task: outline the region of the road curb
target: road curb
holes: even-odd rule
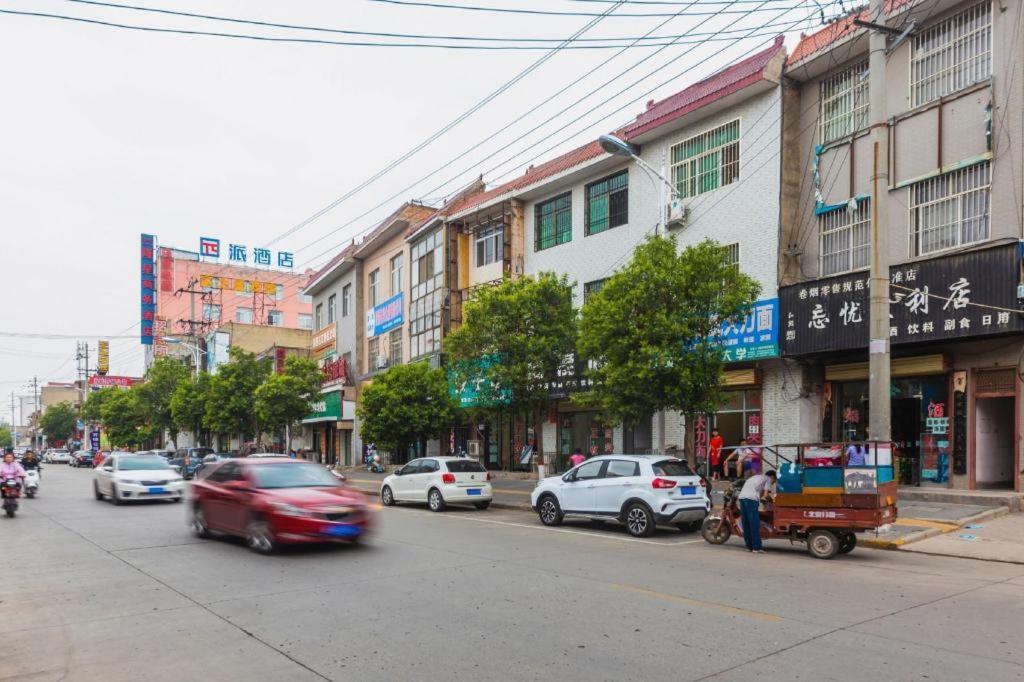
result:
[[[902,537],[890,540],[866,538],[858,538],[858,544],[865,547],[890,550],[897,550],[906,545],[940,535],[957,531],[961,529],[966,525],[1006,515],[1010,513],[1009,507],[995,507],[958,520],[955,526],[946,530],[935,528],[929,528],[914,532]],[[960,555],[944,554],[936,555],[957,557]],[[900,523],[897,518],[896,524]]]

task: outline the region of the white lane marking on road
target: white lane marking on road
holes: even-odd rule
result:
[[[605,535],[591,531],[576,530],[564,528],[553,528],[531,524],[466,517],[468,516],[438,515],[440,519],[462,520],[479,523],[488,523],[498,525],[510,526],[536,530],[579,535],[597,539],[613,540],[624,542],[649,544],[659,546],[673,546],[703,542],[703,539],[692,539],[677,541],[658,541],[610,535]]]

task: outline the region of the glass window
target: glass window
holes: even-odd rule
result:
[[[117,469],[120,471],[137,471],[164,470],[168,469],[168,463],[163,457],[155,456],[130,456],[117,458]]]
[[[335,322],[336,317],[336,295],[333,294],[329,296],[327,303],[327,323],[330,324]]]
[[[240,479],[240,468],[238,464],[233,462],[227,462],[217,467],[207,478],[208,481],[222,483],[227,481]]]
[[[270,310],[267,314],[267,324],[270,326],[284,326],[284,316],[282,311],[276,310]]]
[[[390,262],[391,286],[390,295],[394,296],[402,291],[402,254],[398,254],[391,259]]]
[[[671,147],[671,174],[680,197],[692,197],[732,183],[739,179],[740,137],[740,121],[737,119],[721,126],[689,138]]]
[[[724,246],[727,251],[728,264],[733,267],[739,272],[740,266],[740,245],[738,241]]]
[[[323,304],[321,303],[316,305],[315,310],[315,329],[319,330],[323,328]]]
[[[313,327],[313,319],[311,314],[303,313],[298,313],[298,328],[303,329],[311,330]]]
[[[870,199],[857,199],[857,208],[851,212],[846,206],[818,215],[820,242],[821,275],[828,276],[863,268],[869,266],[870,250]]]
[[[820,139],[823,144],[846,136],[865,128],[868,123],[868,62],[865,60],[826,78],[819,85],[820,109]]]
[[[346,284],[342,290],[342,317],[347,317],[351,314],[352,298],[351,284]]]
[[[276,284],[274,288],[274,294],[275,300],[280,301],[285,298],[285,289],[284,285],[280,284]]]
[[[470,459],[461,459],[459,460],[450,460],[446,463],[446,467],[449,472],[456,473],[475,473],[486,472],[485,467],[478,461]]]
[[[610,460],[608,464],[604,477],[607,478],[640,476],[639,463],[622,460]]]
[[[538,251],[571,241],[572,234],[571,211],[571,193],[567,193],[536,205],[535,210],[535,250]]]
[[[442,230],[436,230],[411,246],[411,290],[409,316],[410,358],[418,358],[440,350],[441,327],[441,313],[443,301],[443,251]]]
[[[214,321],[219,322],[221,314],[221,305],[204,303],[202,311],[203,319],[205,321]]]
[[[302,293],[304,294],[299,294],[298,298],[301,303],[308,304],[312,304],[312,296]]]
[[[695,474],[686,461],[673,459],[652,463],[652,468],[655,475],[676,477],[681,476],[693,476]]]
[[[289,462],[285,463],[249,466],[250,472],[256,488],[264,489],[299,488],[310,487],[337,487],[341,485],[337,478],[323,467],[312,463],[297,463]]]
[[[593,235],[624,224],[628,221],[628,171],[623,171],[588,185],[585,190],[586,200],[586,235]]]
[[[380,272],[379,268],[371,272],[369,276],[369,304],[372,308],[380,303]]]
[[[389,335],[390,353],[390,366],[394,366],[402,364],[402,327],[391,331]]]
[[[421,473],[431,473],[436,472],[440,469],[438,461],[433,459],[427,459],[422,461],[421,466]]]
[[[960,90],[989,78],[992,73],[992,24],[991,3],[986,1],[918,32],[913,39],[911,50],[911,106],[917,106],[936,100],[945,95]]]
[[[251,324],[253,320],[253,310],[250,308],[236,308],[235,320],[240,323]]]
[[[604,461],[590,461],[582,464],[576,471],[576,480],[587,480],[600,478],[602,469],[605,463]]]
[[[497,224],[480,229],[476,235],[476,266],[479,267],[503,260],[504,256],[504,224]]]
[[[607,281],[608,278],[606,278],[584,283],[584,303],[589,299],[589,297],[601,290]]]
[[[367,354],[368,358],[368,366],[367,371],[370,372],[378,368],[379,362],[379,345],[380,337],[373,337],[368,342],[368,350]]]
[[[986,162],[941,175],[913,185],[911,189],[911,253],[916,256],[987,240],[989,235],[990,191],[990,162]]]
[[[422,460],[413,460],[404,466],[401,470],[401,475],[407,475],[419,473],[423,473],[422,464],[423,464]]]

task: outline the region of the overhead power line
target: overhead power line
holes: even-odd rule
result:
[[[436,9],[471,11],[478,12],[548,16],[587,17],[602,16],[598,13],[588,12],[502,7],[492,7],[451,3],[431,2],[416,0],[366,0],[370,2],[402,6]],[[675,16],[675,13],[657,12],[617,13],[613,18],[650,18]],[[729,14],[746,13],[750,10],[726,10],[720,13]],[[737,4],[740,0],[724,0],[715,4],[730,5]],[[692,13],[691,16],[697,16],[701,13]],[[769,0],[777,3],[781,0]]]

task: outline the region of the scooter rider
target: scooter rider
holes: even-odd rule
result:
[[[15,461],[12,450],[9,447],[4,454],[3,462],[0,466],[0,481],[11,479],[17,479],[19,484],[23,486],[26,475],[25,469],[20,464]]]
[[[26,472],[31,469],[35,469],[41,477],[41,473],[42,469],[40,460],[34,451],[30,450],[22,457],[21,466]]]

